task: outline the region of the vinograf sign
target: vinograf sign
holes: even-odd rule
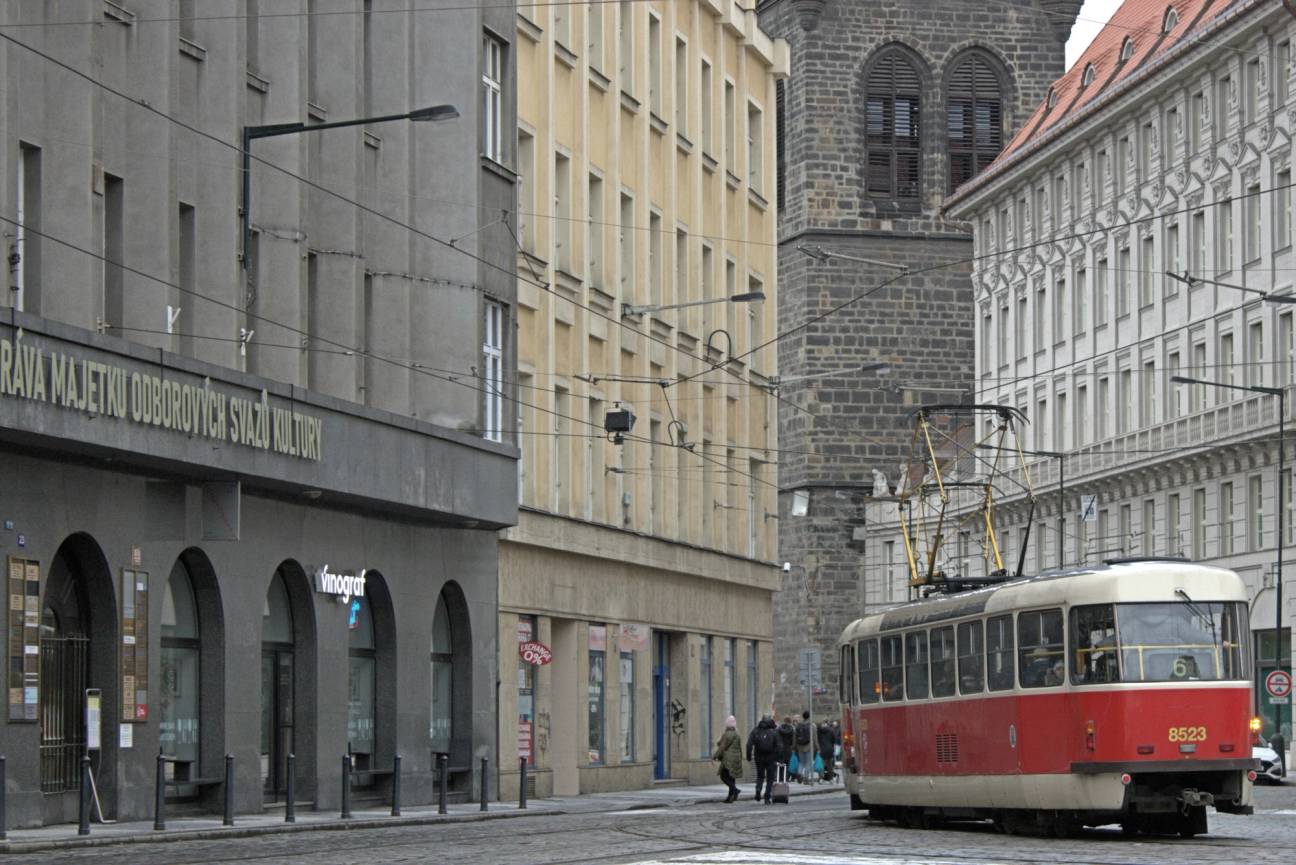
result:
[[[199,386],[46,348],[25,339],[21,328],[14,339],[0,339],[0,398],[24,399],[133,423],[319,462],[322,454],[322,419],[285,407],[273,405],[265,388],[255,400],[215,389],[210,378],[203,378]]]

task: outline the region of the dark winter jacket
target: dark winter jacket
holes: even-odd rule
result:
[[[780,741],[776,725],[773,719],[763,718],[750,733],[746,742],[746,758],[748,762],[763,761],[771,761],[775,759],[779,751]],[[769,743],[767,748],[759,747],[763,741]]]
[[[785,722],[777,727],[780,743],[777,757],[777,761],[781,763],[788,763],[793,752],[795,737],[795,728],[791,723]]]
[[[818,752],[824,756],[825,763],[834,752],[835,738],[835,733],[831,723],[826,720],[818,725],[817,732]]]

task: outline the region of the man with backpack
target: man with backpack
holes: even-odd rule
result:
[[[817,726],[817,740],[818,750],[823,762],[823,770],[820,777],[826,782],[834,780],[835,733],[833,723],[826,719]]]
[[[756,767],[756,789],[754,799],[762,802],[762,789],[765,804],[770,804],[772,788],[775,778],[775,766],[779,742],[775,723],[771,714],[767,712],[749,734],[746,744],[746,755],[748,762],[754,762]]]
[[[798,776],[802,783],[811,783],[814,777],[814,767],[813,763],[815,750],[814,738],[815,732],[810,720],[810,710],[803,711],[801,721],[795,727],[795,745],[798,762]]]

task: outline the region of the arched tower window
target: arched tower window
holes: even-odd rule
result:
[[[949,187],[952,191],[984,170],[998,155],[1004,145],[1001,80],[987,58],[975,52],[959,62],[950,77],[946,97],[948,131]]]
[[[1096,77],[1096,69],[1094,64],[1090,63],[1084,69],[1081,82],[1083,87],[1087,87],[1093,83]]]
[[[866,186],[869,195],[916,200],[920,195],[921,158],[920,153],[920,78],[914,67],[896,50],[880,57],[868,73],[866,88],[866,141],[867,157]]]
[[[1123,41],[1119,57],[1121,63],[1123,63],[1132,57],[1134,49],[1134,43],[1132,37],[1127,36]]]
[[[1165,12],[1163,22],[1163,33],[1170,33],[1177,24],[1179,19],[1177,12],[1173,6],[1169,6]]]

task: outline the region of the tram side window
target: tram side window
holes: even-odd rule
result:
[[[923,699],[928,696],[929,670],[928,636],[926,630],[905,634],[905,667],[908,699]]]
[[[1060,609],[1023,612],[1018,617],[1018,645],[1021,686],[1025,688],[1051,687],[1063,684],[1065,678],[1064,665],[1063,618]]]
[[[839,686],[839,696],[841,704],[850,704],[854,703],[852,691],[852,686],[854,679],[855,658],[853,645],[848,644],[841,647]]]
[[[1090,605],[1072,608],[1071,613],[1073,644],[1071,679],[1076,684],[1092,684],[1121,681],[1117,641],[1117,632],[1114,608],[1110,605]]]
[[[984,685],[984,655],[983,624],[979,621],[961,623],[957,630],[957,660],[960,691],[963,694],[981,693]],[[1011,684],[1011,673],[1008,680]]]
[[[886,702],[903,700],[905,695],[902,642],[902,638],[898,635],[881,639],[881,697]]]
[[[858,642],[857,653],[859,665],[859,702],[865,704],[870,704],[878,702],[881,692],[881,686],[879,680],[879,657],[878,642],[874,640]]]
[[[931,692],[933,697],[952,696],[955,692],[955,651],[953,626],[933,629],[931,633]]]
[[[1014,687],[1015,673],[1015,664],[1014,635],[1011,615],[991,617],[986,624],[986,638],[988,669],[987,679],[991,691],[1009,690]]]

